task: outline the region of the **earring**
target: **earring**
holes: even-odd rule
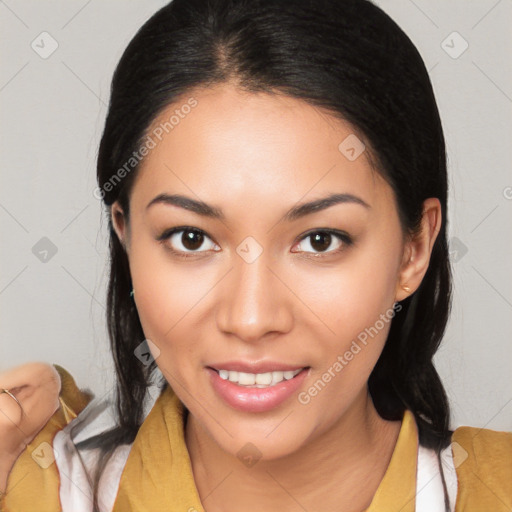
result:
[[[133,299],[134,294],[134,290],[133,287],[130,293],[130,297],[132,297]]]
[[[407,292],[411,291],[410,290],[410,288],[406,285],[402,285],[403,290]]]

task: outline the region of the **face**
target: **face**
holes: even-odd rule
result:
[[[404,241],[392,189],[369,165],[364,152],[358,157],[338,147],[348,137],[355,137],[351,126],[299,100],[282,96],[241,92],[229,84],[192,93],[181,103],[172,104],[155,122],[154,127],[167,120],[192,95],[198,103],[167,132],[144,159],[131,193],[129,224],[125,222],[117,204],[112,210],[118,235],[126,242],[139,317],[159,368],[197,423],[227,452],[235,454],[250,440],[268,460],[293,452],[338,424],[365,395],[368,378],[383,348],[388,333],[395,300],[399,300]],[[323,199],[337,193],[342,199],[326,207],[300,209],[301,205]],[[184,209],[168,196],[186,196],[189,204],[206,203],[208,208]]]

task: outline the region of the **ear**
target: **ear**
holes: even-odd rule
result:
[[[128,223],[123,210],[117,200],[111,206],[111,214],[112,224],[115,231],[121,243],[126,250],[128,246]]]
[[[395,301],[399,301],[403,300],[416,291],[420,285],[429,266],[432,249],[441,227],[442,220],[441,205],[438,198],[427,198],[423,204],[423,211],[420,232],[405,243],[403,258],[395,293]],[[404,290],[402,286],[407,286],[409,290]]]

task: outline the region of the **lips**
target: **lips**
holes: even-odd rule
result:
[[[260,413],[270,411],[290,399],[292,395],[300,389],[309,373],[306,367],[292,378],[270,385],[263,385],[263,387],[241,385],[222,378],[220,372],[228,372],[228,370],[222,368],[217,370],[210,367],[206,367],[212,387],[218,397],[231,407],[240,411],[252,413]],[[257,365],[237,364],[230,365],[236,368],[258,368],[291,368],[300,369],[301,367],[292,367],[288,365],[269,363]],[[282,375],[282,370],[273,370]],[[243,377],[245,379],[250,372]],[[229,370],[235,372],[239,370]]]

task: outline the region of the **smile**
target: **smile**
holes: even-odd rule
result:
[[[220,369],[218,373],[221,379],[230,381],[241,386],[261,388],[271,387],[285,380],[290,380],[303,370],[301,368],[294,371],[277,371],[262,373],[250,373],[234,371],[231,371]]]
[[[288,400],[300,389],[310,372],[311,368],[307,367],[291,369],[267,371],[262,373],[243,372],[238,370],[217,369],[210,367],[206,367],[210,380],[211,385],[216,395],[225,403],[231,407],[240,411],[252,413],[261,413],[271,411]]]

